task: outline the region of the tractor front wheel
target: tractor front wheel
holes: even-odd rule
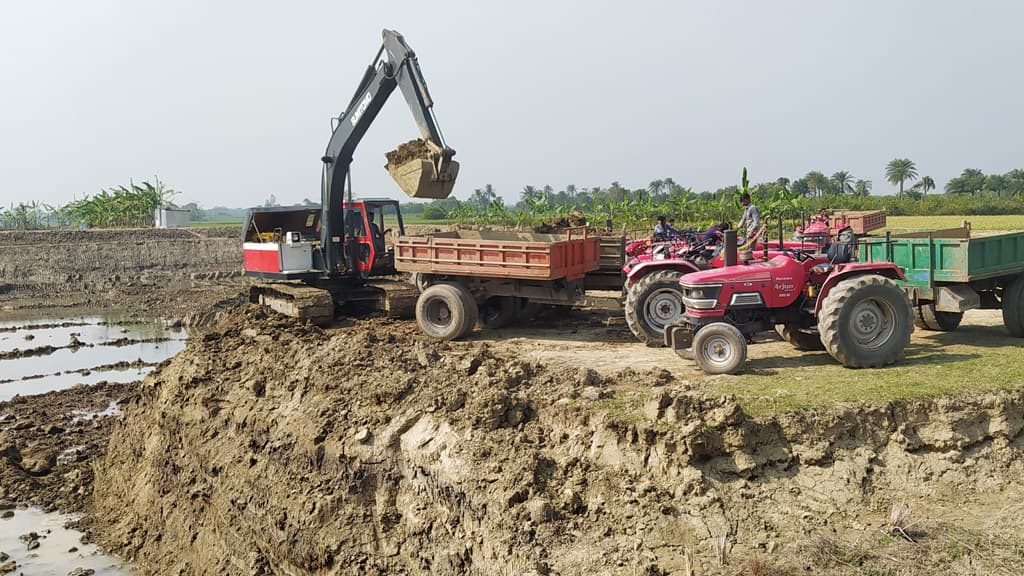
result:
[[[627,325],[635,336],[650,347],[659,347],[664,345],[664,329],[686,311],[683,302],[683,291],[679,283],[682,273],[676,270],[662,270],[643,277],[629,288],[625,304],[625,317]]]
[[[716,322],[701,328],[694,337],[692,352],[695,361],[702,371],[709,374],[732,374],[741,370],[745,363],[747,351],[746,339],[736,327],[726,322]]]
[[[913,330],[913,311],[907,295],[893,280],[879,275],[865,274],[842,280],[827,294],[820,308],[818,326],[822,341],[830,354],[845,366],[854,368],[879,367],[894,363],[903,358]]]
[[[460,284],[436,284],[428,287],[420,294],[416,304],[416,318],[418,326],[428,336],[437,340],[453,340],[465,336],[472,330],[478,319],[478,306],[471,293]]]

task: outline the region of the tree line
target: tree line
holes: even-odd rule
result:
[[[464,200],[452,198],[424,203],[402,203],[402,211],[408,217],[447,222],[524,225],[552,220],[574,211],[585,213],[592,224],[638,225],[661,213],[695,226],[738,217],[737,196],[748,191],[765,215],[795,219],[802,213],[813,213],[820,209],[885,210],[891,215],[957,215],[1024,214],[1024,170],[1016,169],[1003,174],[988,174],[970,167],[944,185],[944,194],[929,194],[937,189],[935,180],[927,175],[919,177],[915,162],[905,158],[895,158],[886,165],[886,181],[899,188],[896,196],[872,196],[873,181],[857,178],[843,169],[828,176],[823,171],[811,171],[797,179],[783,178],[751,184],[744,169],[739,185],[726,186],[713,191],[696,192],[669,177],[652,180],[646,187],[630,189],[615,181],[606,186],[580,187],[571,184],[557,190],[551,186],[524,185],[516,202],[507,204],[490,183],[476,189]],[[108,188],[95,195],[57,206],[32,201],[0,209],[0,229],[33,229],[53,227],[152,227],[155,208],[174,205],[172,199],[177,193],[155,177],[153,181]],[[242,220],[244,209],[215,208],[207,211],[194,202],[183,206],[192,212],[193,220]],[[264,205],[277,205],[277,199],[271,195]],[[303,199],[303,205],[316,205],[310,199]]]
[[[144,181],[140,184],[131,181],[128,186],[110,187],[93,196],[88,195],[63,205],[52,205],[36,201],[24,202],[5,208],[0,208],[0,228],[9,229],[72,228],[152,227],[154,223],[154,211],[161,206],[174,206],[171,198],[179,193],[165,186],[157,177],[152,183]]]
[[[558,191],[550,186],[527,185],[520,190],[518,202],[507,204],[491,184],[475,189],[464,201],[452,198],[424,203],[402,204],[403,213],[428,220],[520,224],[555,218],[576,209],[590,216],[592,224],[612,219],[613,225],[631,225],[648,221],[659,213],[696,225],[737,218],[739,210],[737,199],[744,192],[750,193],[763,213],[776,217],[797,218],[802,213],[814,213],[821,209],[885,210],[892,215],[951,215],[1024,214],[1024,170],[1013,170],[1005,174],[986,174],[976,169],[965,169],[961,175],[950,180],[944,187],[945,195],[928,194],[936,189],[936,180],[926,175],[919,178],[916,164],[908,158],[896,158],[886,165],[886,181],[899,188],[896,196],[872,196],[872,180],[855,178],[849,171],[839,170],[828,176],[822,171],[811,171],[798,179],[782,177],[750,185],[744,169],[740,184],[722,187],[714,191],[695,192],[670,178],[656,179],[643,188],[628,189],[616,181],[607,186],[579,187],[571,184]]]

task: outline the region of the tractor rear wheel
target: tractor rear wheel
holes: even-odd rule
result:
[[[516,320],[518,315],[515,297],[507,296],[493,296],[488,298],[481,304],[479,322],[481,326],[486,329],[495,329],[502,328],[507,326]]]
[[[1011,336],[1019,338],[1024,337],[1024,274],[1015,278],[1003,292],[1002,300],[1001,304],[1004,323]]]
[[[747,351],[746,339],[736,327],[726,322],[715,322],[700,329],[694,337],[692,349],[694,359],[703,372],[710,374],[732,374],[741,370],[745,363]]]
[[[664,345],[664,329],[686,311],[682,300],[683,291],[679,283],[682,273],[676,270],[661,270],[643,277],[629,288],[625,304],[625,317],[627,325],[632,333],[649,347],[660,347]]]
[[[921,304],[916,307],[914,321],[916,326],[925,330],[936,331],[951,331],[956,329],[959,325],[963,317],[963,312],[947,312],[936,310],[933,303]]]
[[[467,289],[457,284],[435,284],[427,288],[420,294],[416,304],[416,317],[418,326],[429,337],[439,340],[453,340],[464,336],[470,332],[478,320],[478,306]]]
[[[879,275],[865,274],[842,280],[827,294],[821,306],[818,323],[821,339],[829,353],[845,366],[854,368],[879,367],[891,364],[903,358],[913,330],[913,312],[907,295],[893,280]]]
[[[775,326],[776,333],[785,341],[789,343],[798,350],[805,351],[824,351],[825,347],[817,330],[812,328],[805,328],[795,323],[789,324],[779,324]]]

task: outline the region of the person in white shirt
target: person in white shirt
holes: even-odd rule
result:
[[[752,202],[749,193],[743,193],[740,199],[741,206],[744,206],[744,212],[737,226],[737,231],[744,234],[744,240],[751,238],[760,228],[760,217],[758,209]]]

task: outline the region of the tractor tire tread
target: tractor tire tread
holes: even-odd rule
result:
[[[1020,275],[1015,278],[1004,291],[1001,305],[1004,324],[1011,336],[1018,338],[1024,338],[1024,275]]]
[[[877,368],[895,363],[905,357],[905,350],[914,329],[913,321],[914,313],[909,299],[906,294],[892,279],[876,274],[863,274],[842,280],[826,295],[819,312],[818,326],[821,339],[830,355],[845,366],[853,368]],[[889,341],[876,350],[861,350],[856,344],[848,342],[844,335],[844,328],[848,328],[849,318],[842,318],[848,303],[855,299],[856,295],[865,290],[879,292],[887,297],[893,306],[898,324]]]
[[[635,337],[649,347],[664,347],[664,329],[659,330],[647,323],[644,319],[643,309],[648,293],[653,287],[663,284],[667,285],[672,284],[680,291],[680,298],[682,297],[681,288],[678,288],[678,283],[683,273],[677,270],[661,270],[648,274],[628,288],[624,308],[624,314],[627,326]]]
[[[921,304],[915,307],[914,321],[916,326],[925,330],[934,331],[951,331],[956,329],[962,321],[963,313],[956,313],[939,311],[935,309],[933,303]]]

